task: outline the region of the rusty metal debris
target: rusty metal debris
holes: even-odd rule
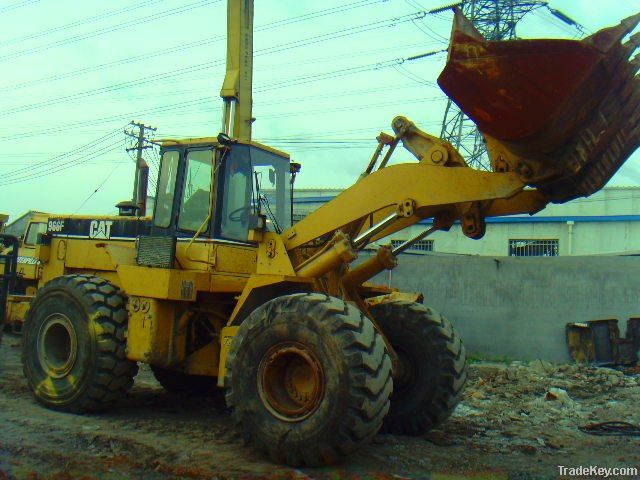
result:
[[[640,347],[640,320],[631,317],[627,322],[626,338],[621,338],[617,319],[592,320],[584,322],[574,322],[566,324],[566,339],[570,355],[576,363],[588,363],[598,365],[634,365],[639,361],[638,354]]]

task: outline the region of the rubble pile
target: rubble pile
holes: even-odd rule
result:
[[[465,397],[449,422],[445,423],[441,431],[433,432],[427,439],[440,445],[465,443],[468,447],[490,452],[534,454],[547,451],[569,451],[577,438],[584,444],[586,434],[578,430],[583,425],[606,421],[625,421],[640,425],[640,413],[636,406],[640,403],[640,371],[636,369],[619,370],[610,368],[600,368],[583,365],[557,365],[542,361],[472,364]]]

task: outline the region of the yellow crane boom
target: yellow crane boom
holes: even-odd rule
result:
[[[254,9],[253,0],[229,0],[227,7],[227,59],[226,72],[220,94],[224,102],[222,132],[234,138],[247,141],[251,141],[252,124],[254,120],[252,116],[252,88],[253,66],[253,23]]]

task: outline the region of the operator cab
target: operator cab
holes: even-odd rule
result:
[[[249,243],[249,230],[252,218],[259,214],[265,215],[267,231],[280,232],[291,225],[290,170],[290,162],[287,154],[253,142],[235,142],[222,145],[215,139],[189,139],[185,140],[166,140],[162,142],[160,171],[158,179],[152,229],[154,235],[172,235],[178,237],[189,237],[208,238],[236,242]]]

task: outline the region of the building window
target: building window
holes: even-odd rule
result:
[[[538,257],[543,256],[558,256],[559,248],[559,243],[558,239],[509,239],[509,256],[525,256],[529,257],[534,256]]]
[[[406,251],[421,252],[433,252],[434,240],[420,240],[415,243],[409,247]],[[391,240],[392,249],[400,245],[406,241],[404,240]]]

